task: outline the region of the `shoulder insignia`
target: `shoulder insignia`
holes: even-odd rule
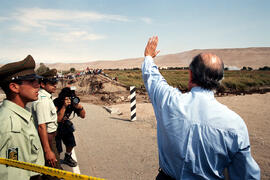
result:
[[[17,160],[18,162],[18,155],[19,151],[18,153],[18,148],[8,148],[7,153],[7,158],[13,160]]]

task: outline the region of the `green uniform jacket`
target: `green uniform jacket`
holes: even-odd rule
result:
[[[4,100],[2,105],[0,108],[0,157],[12,159],[31,163],[39,165],[45,165],[44,155],[40,140],[38,135],[37,128],[34,123],[31,113],[25,109],[12,102],[8,100]],[[25,180],[30,178],[30,176],[37,175],[37,173],[17,168],[4,165],[0,165],[0,180],[17,180],[21,179]]]

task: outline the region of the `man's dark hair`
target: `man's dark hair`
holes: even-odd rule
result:
[[[192,83],[196,84],[201,87],[205,89],[210,90],[216,89],[219,85],[220,84],[220,80],[222,80],[224,71],[224,65],[222,61],[220,62],[222,63],[217,63],[217,66],[215,67],[212,66],[208,63],[204,63],[207,61],[204,61],[201,54],[200,54],[196,56],[195,56],[192,61],[189,67],[192,73]]]
[[[2,90],[3,90],[6,95],[9,95],[11,91],[9,87],[9,83],[3,83],[0,85]]]
[[[75,91],[70,89],[69,87],[66,87],[62,89],[58,96],[58,98],[62,99],[66,99],[64,98],[67,97],[76,96]]]

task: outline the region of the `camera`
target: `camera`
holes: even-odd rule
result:
[[[80,98],[76,96],[72,96],[70,97],[71,103],[72,104],[74,105],[79,104],[80,100]]]
[[[75,92],[76,88],[75,86],[72,86],[70,87],[71,93],[70,92],[71,97],[70,95],[71,104],[74,105],[75,105],[79,104],[80,100],[80,98],[76,96]]]
[[[62,89],[59,95],[59,99],[61,99],[64,103],[64,101],[67,96],[70,100],[71,102],[71,107],[76,105],[79,104],[80,100],[80,98],[76,96],[75,89],[76,91],[76,87],[72,86],[71,87],[67,87]]]

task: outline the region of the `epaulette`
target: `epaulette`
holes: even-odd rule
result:
[[[11,122],[11,131],[14,132],[18,133],[21,132],[21,127],[22,129],[21,124],[20,119],[19,121],[17,117],[16,119],[16,116],[12,116],[14,115],[10,116]]]

